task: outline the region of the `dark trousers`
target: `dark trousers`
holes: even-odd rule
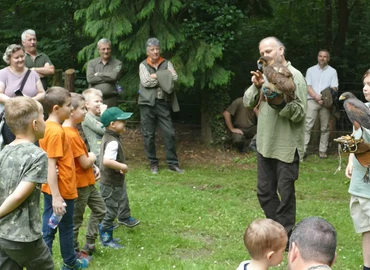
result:
[[[66,212],[60,222],[57,228],[53,229],[48,226],[48,221],[53,212],[52,203],[52,197],[48,194],[44,193],[44,210],[42,218],[42,226],[43,238],[51,253],[52,253],[52,249],[53,241],[58,229],[59,231],[59,238],[61,255],[63,259],[64,264],[71,266],[75,265],[77,259],[75,249],[74,251],[73,232],[74,223],[73,225],[74,207],[74,200],[64,200],[67,205],[66,208]]]
[[[296,205],[295,186],[295,182],[298,178],[299,168],[299,158],[297,150],[292,163],[286,163],[276,159],[266,158],[259,153],[257,153],[258,168],[258,175],[257,194],[259,202],[264,212],[266,217],[275,220],[284,226],[285,230],[289,233],[295,224],[296,220]]]
[[[130,213],[129,200],[127,195],[126,184],[125,180],[121,186],[111,186],[103,184],[99,182],[100,192],[101,196],[105,202],[106,208],[106,213],[101,223],[102,229],[105,231],[109,230],[113,225],[113,223],[116,217],[121,221],[130,217]]]
[[[156,156],[155,138],[156,128],[157,123],[161,129],[162,136],[164,142],[166,158],[168,165],[178,165],[178,158],[176,153],[175,136],[174,128],[173,128],[170,111],[170,104],[164,100],[156,99],[155,106],[141,105],[140,104],[141,123],[141,128],[144,139],[145,151],[150,164],[158,163],[158,160]]]
[[[117,107],[118,105],[118,101],[119,95],[117,94],[115,95],[103,96],[103,104],[106,104],[108,108],[113,107]]]

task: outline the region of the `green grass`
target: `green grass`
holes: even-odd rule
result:
[[[169,171],[161,166],[159,175],[151,175],[146,165],[139,165],[135,162],[129,163],[131,170],[127,175],[128,191],[132,215],[141,220],[141,224],[132,230],[122,226],[114,231],[114,237],[120,237],[125,248],[121,250],[113,250],[102,247],[97,241],[98,252],[91,263],[89,269],[130,269],[134,270],[165,269],[236,269],[240,262],[248,258],[242,239],[245,228],[254,219],[264,217],[256,196],[256,161],[253,155],[243,156],[237,154],[233,161],[222,164],[213,164],[211,156],[208,163],[183,160],[183,166],[186,171],[182,176]],[[348,182],[344,175],[345,162],[341,171],[334,175],[338,162],[335,156],[322,161],[316,156],[310,156],[300,167],[300,179],[296,182],[297,204],[297,220],[313,215],[321,216],[331,222],[338,230],[338,257],[334,269],[359,269],[362,263],[361,236],[355,233],[348,208],[349,201]],[[54,257],[57,269],[62,264],[57,239],[54,243]],[[287,269],[286,257],[281,265],[272,269]],[[81,244],[83,244],[83,235],[86,225],[85,223],[80,234]]]

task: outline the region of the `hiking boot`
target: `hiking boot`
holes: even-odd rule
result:
[[[115,249],[119,249],[124,248],[124,246],[117,243],[113,237],[113,227],[112,227],[107,230],[103,230],[103,229],[100,223],[98,226],[99,228],[100,240],[103,246],[108,247]]]
[[[176,172],[180,174],[183,174],[184,172],[184,170],[179,168],[178,165],[169,165],[168,168],[171,172],[172,171]]]
[[[326,159],[328,157],[326,153],[327,152],[319,152],[319,155],[320,159]]]
[[[91,256],[96,252],[96,249],[95,244],[91,244],[85,243],[86,244],[82,247],[81,252],[81,253]]]
[[[159,170],[158,168],[158,164],[157,163],[153,163],[152,165],[151,163],[150,170],[152,174],[157,174]]]
[[[137,226],[140,222],[140,220],[134,219],[136,218],[130,216],[129,218],[122,220],[118,220],[118,223],[127,227],[131,227],[130,228]]]

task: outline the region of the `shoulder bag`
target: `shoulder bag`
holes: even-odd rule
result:
[[[15,136],[11,131],[9,127],[6,123],[5,117],[5,111],[3,111],[0,115],[0,120],[1,122],[0,127],[2,124],[1,133],[3,141],[2,143],[5,145],[9,144],[13,141],[15,140]],[[20,88],[13,92],[18,96],[23,96],[22,92],[25,84],[31,71],[32,70],[28,69],[22,81]]]

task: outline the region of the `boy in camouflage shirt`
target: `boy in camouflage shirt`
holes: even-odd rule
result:
[[[48,158],[45,152],[34,144],[38,140],[44,136],[45,124],[43,117],[43,109],[40,103],[28,97],[15,97],[7,101],[5,105],[5,112],[6,120],[12,132],[16,135],[16,139],[10,144],[4,147],[0,154],[0,269],[9,269],[20,270],[24,267],[29,270],[43,269],[47,270],[54,269],[54,264],[49,250],[42,237],[41,228],[40,208],[39,205],[41,184],[46,183],[47,175]]]

